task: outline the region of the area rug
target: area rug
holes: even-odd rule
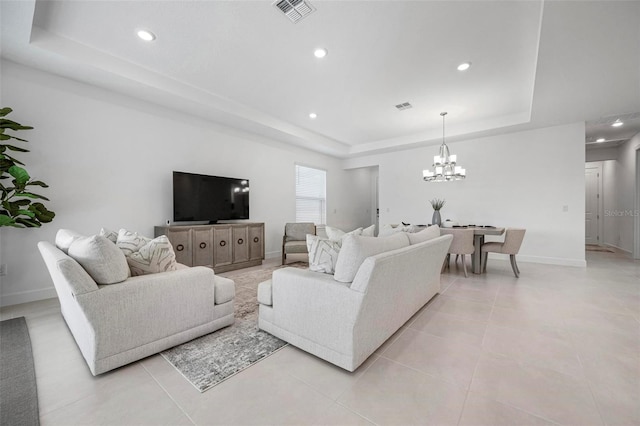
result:
[[[586,251],[604,252],[615,253],[615,251],[611,249],[602,246],[594,245],[586,245]]]
[[[271,278],[273,271],[285,267],[308,268],[308,263],[296,262],[283,266],[277,266],[239,274],[235,273],[219,274],[233,279],[236,285],[235,310],[235,321],[233,325],[162,352],[161,355],[169,362],[200,392],[204,392],[277,351],[288,344],[287,343],[257,328],[258,313],[257,290],[258,284]]]
[[[35,372],[30,338],[25,318],[21,317],[0,322],[0,425],[39,425],[39,413]]]

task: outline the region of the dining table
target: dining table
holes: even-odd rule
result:
[[[505,231],[505,227],[487,226],[468,226],[460,227],[454,226],[453,229],[474,229],[474,252],[472,256],[472,272],[476,274],[482,274],[482,245],[484,242],[485,235],[490,235],[495,236],[502,235]]]

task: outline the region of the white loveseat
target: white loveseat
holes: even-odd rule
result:
[[[259,316],[259,327],[264,330],[306,351],[349,371],[353,371],[422,307],[440,291],[440,271],[452,239],[450,235],[436,237],[427,241],[410,245],[410,237],[414,242],[418,239],[405,233],[400,233],[389,238],[402,247],[361,259],[351,253],[348,260],[342,259],[346,247],[361,244],[366,245],[378,238],[351,236],[343,241],[335,276],[342,260],[350,262],[352,267],[357,268],[352,282],[338,282],[333,275],[294,268],[285,268],[274,271],[272,280],[261,283],[258,288]]]
[[[235,285],[233,281],[215,275],[212,269],[204,267],[188,267],[178,264],[178,270],[131,277],[119,283],[99,286],[85,269],[75,260],[59,248],[48,242],[39,242],[38,246],[52,279],[60,302],[62,314],[93,375],[100,374],[217,330],[234,322]]]

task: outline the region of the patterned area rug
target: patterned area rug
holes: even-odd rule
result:
[[[169,362],[195,387],[202,393],[261,360],[288,344],[287,343],[259,329],[257,323],[258,313],[257,290],[258,284],[271,278],[273,271],[284,266],[277,266],[239,274],[226,274],[236,283],[235,314],[235,324],[162,352],[161,355]],[[297,262],[285,265],[286,267],[308,268],[308,263]]]

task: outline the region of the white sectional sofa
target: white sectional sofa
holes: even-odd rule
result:
[[[259,327],[264,330],[306,351],[349,371],[353,371],[423,306],[440,291],[440,273],[444,259],[452,240],[450,235],[436,237],[425,242],[416,234],[398,233],[386,238],[388,242],[382,244],[383,238],[350,236],[343,240],[334,275],[293,268],[285,268],[274,271],[272,280],[261,283],[258,288],[259,316]],[[392,249],[375,255],[366,254],[380,250],[381,244]],[[351,278],[349,269],[356,273],[351,282],[340,282],[336,278],[347,281]],[[374,245],[378,245],[377,249],[370,249]]]
[[[79,263],[59,248],[48,242],[39,242],[38,246],[52,279],[60,302],[62,314],[93,375],[100,374],[233,324],[234,314],[235,285],[233,281],[215,275],[212,269],[204,267],[188,267],[178,264],[177,270],[127,278],[122,282],[100,286]],[[106,259],[102,269],[112,268],[111,260]]]

